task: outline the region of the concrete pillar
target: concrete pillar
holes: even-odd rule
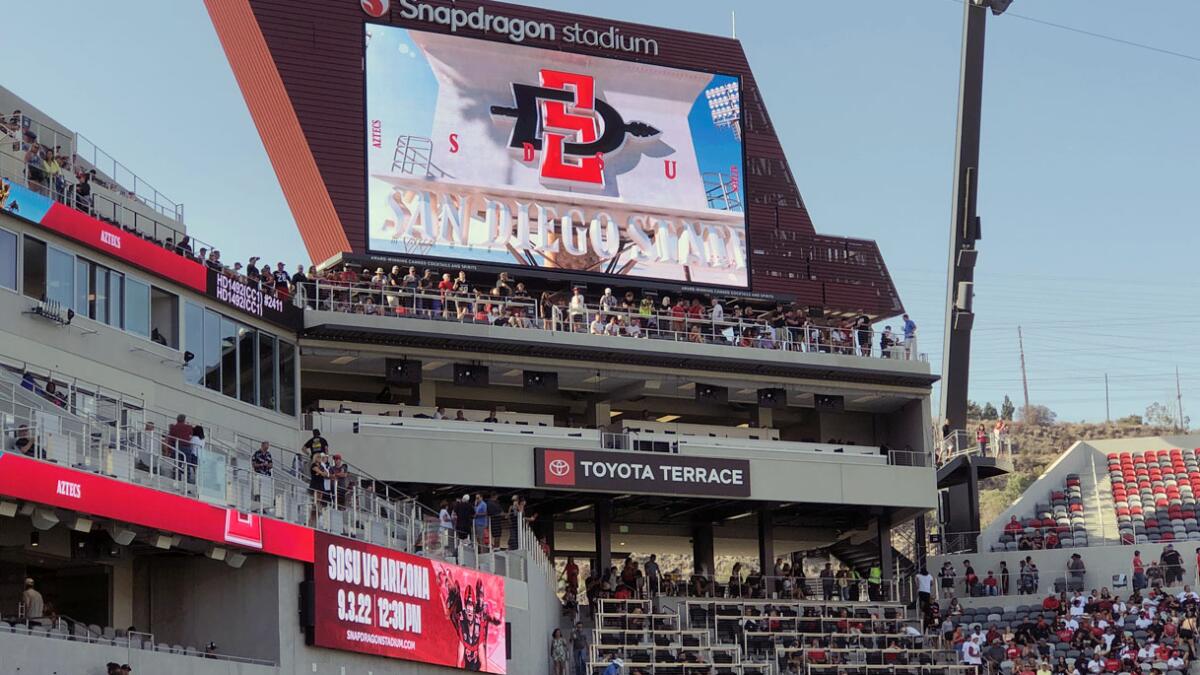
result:
[[[424,406],[436,406],[437,381],[429,380],[421,380],[418,391],[419,405]]]
[[[586,411],[585,426],[599,428],[608,424],[610,420],[611,406],[611,402],[607,401],[601,401],[588,405]]]
[[[757,519],[758,523],[758,537],[759,569],[764,576],[772,575],[774,569],[775,555],[773,536],[773,514],[770,507],[763,506],[758,509]]]
[[[593,508],[595,515],[595,557],[596,569],[602,573],[611,566],[611,543],[612,509],[611,498],[601,498],[594,503]]]
[[[892,583],[894,576],[894,564],[890,533],[891,527],[891,512],[885,510],[877,519],[879,554],[882,576],[882,584],[886,600],[897,600],[897,597],[890,597]]]
[[[711,579],[715,573],[715,559],[714,532],[712,523],[694,525],[692,536],[694,567],[695,572],[703,569]]]
[[[761,406],[757,407],[757,423],[760,428],[771,428],[773,425],[773,409]]]

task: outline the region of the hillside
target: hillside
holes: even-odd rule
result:
[[[1013,423],[1012,430],[1014,473],[1002,478],[985,480],[981,494],[981,527],[985,527],[1010,504],[1063,452],[1077,441],[1087,439],[1114,439],[1176,433],[1172,428],[1119,421],[1112,423],[1065,423],[1035,424]],[[973,420],[967,428],[973,428],[981,422]],[[983,422],[988,428],[993,423]]]

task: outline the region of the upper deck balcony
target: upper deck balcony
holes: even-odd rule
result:
[[[316,280],[305,288],[305,335],[311,338],[512,355],[531,355],[585,361],[827,379],[926,388],[936,380],[914,337],[906,342],[900,333],[846,327],[836,322],[791,322],[781,315],[771,318],[714,317],[711,311],[628,309],[591,303],[571,305],[559,299],[473,295],[321,280]]]

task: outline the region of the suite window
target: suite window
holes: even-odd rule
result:
[[[221,391],[224,395],[234,398],[238,397],[238,370],[237,359],[238,335],[237,324],[228,318],[220,317],[220,363]]]
[[[15,233],[0,229],[0,287],[16,290],[17,286],[17,246],[18,238]]]
[[[205,384],[207,388],[216,391],[221,391],[221,367],[222,359],[221,338],[221,319],[220,315],[210,310],[204,310],[204,352]]]
[[[23,273],[23,290],[25,295],[38,300],[46,299],[46,262],[47,247],[45,243],[27,236],[24,238],[23,251],[24,264]]]
[[[258,400],[256,386],[258,377],[256,331],[250,327],[239,324],[237,328],[238,334],[238,367],[239,397],[241,401],[252,404],[256,404]]]
[[[150,337],[150,286],[146,283],[132,277],[126,277],[125,283],[124,322],[125,329],[129,332],[142,337]]]
[[[65,308],[72,307],[74,300],[74,255],[50,245],[47,250],[47,265],[46,296],[47,300],[61,304]]]
[[[283,341],[278,341],[279,356],[278,360],[279,366],[279,393],[280,403],[279,408],[280,412],[290,415],[295,415],[296,399],[295,353],[296,349],[294,345]]]
[[[149,297],[149,314],[151,333],[155,340],[173,349],[179,349],[179,296],[156,287],[151,287]]]
[[[276,388],[276,373],[278,368],[275,357],[276,349],[276,338],[266,333],[258,333],[258,368],[259,406],[275,411],[277,403],[275,392]]]
[[[186,383],[200,386],[205,386],[204,315],[204,308],[194,303],[188,301],[185,305],[184,326],[184,349],[192,354],[192,359],[184,365],[184,375]]]

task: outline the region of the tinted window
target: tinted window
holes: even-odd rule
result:
[[[205,383],[208,388],[215,391],[221,391],[221,356],[222,352],[221,345],[221,316],[210,310],[205,310],[204,319],[204,353]]]
[[[279,353],[279,396],[280,402],[279,411],[289,415],[295,415],[296,402],[295,355],[295,346],[289,343],[281,341],[278,343]]]
[[[47,258],[47,286],[46,295],[48,300],[61,303],[64,308],[74,306],[74,290],[75,264],[74,257],[65,251],[49,246]]]
[[[0,230],[0,286],[15,290],[17,279],[17,234],[4,230]]]
[[[144,282],[136,279],[126,277],[125,282],[125,301],[124,306],[125,328],[130,332],[143,337],[148,337],[150,333],[150,286]]]
[[[268,334],[258,333],[259,363],[258,371],[259,375],[259,404],[264,408],[275,410],[277,403],[275,392],[275,378],[277,367],[275,360],[275,338]]]
[[[188,302],[185,306],[184,326],[185,334],[184,349],[192,354],[192,359],[186,363],[184,370],[185,383],[203,386],[205,382],[204,352],[204,311],[202,307],[194,303]]]

